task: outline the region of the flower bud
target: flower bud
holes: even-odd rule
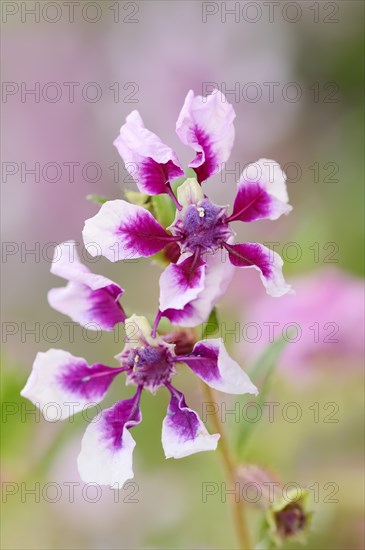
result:
[[[175,344],[175,355],[187,355],[191,353],[196,342],[197,342],[196,331],[193,329],[183,328],[179,330],[171,333],[165,334],[163,336],[164,341],[171,344]]]
[[[276,500],[268,510],[266,516],[269,527],[269,535],[275,543],[279,546],[287,540],[294,540],[298,542],[305,543],[310,526],[312,513],[307,511],[307,504],[309,493],[304,489],[288,491],[282,498]]]
[[[261,498],[257,504],[266,511],[265,516],[265,534],[276,546],[280,546],[285,542],[289,540],[304,543],[310,527],[312,513],[308,511],[308,500],[309,494],[307,490],[302,488],[298,485],[287,488],[278,480],[274,474],[255,465],[240,466],[237,471],[237,476],[242,483],[253,484],[260,490]]]

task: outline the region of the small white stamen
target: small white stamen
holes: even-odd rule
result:
[[[139,355],[136,355],[134,359],[134,362],[137,363],[138,363],[139,359]]]
[[[197,210],[199,214],[199,218],[200,216],[201,218],[205,216],[205,209],[202,207],[197,207]]]

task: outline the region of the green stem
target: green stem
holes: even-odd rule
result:
[[[212,424],[214,425],[214,429],[221,435],[218,448],[219,448],[228,483],[233,486],[236,482],[236,465],[231,453],[227,439],[221,422],[216,412],[214,412],[212,416]],[[240,499],[237,503],[234,495],[230,495],[232,517],[240,547],[240,550],[250,550],[251,546],[249,533],[246,520],[244,502]],[[214,392],[205,382],[203,385],[206,398],[210,402],[215,402]]]

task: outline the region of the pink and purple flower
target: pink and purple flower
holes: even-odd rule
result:
[[[38,353],[29,380],[21,393],[44,411],[49,403],[57,404],[64,419],[88,406],[102,401],[114,379],[124,371],[127,383],[137,387],[135,395],[128,399],[120,401],[110,408],[104,410],[88,427],[83,438],[81,451],[78,458],[78,466],[81,477],[86,482],[122,486],[125,481],[133,477],[132,459],[135,442],[130,432],[131,428],[142,421],[140,402],[142,390],[147,390],[154,394],[163,386],[170,392],[170,401],[162,429],[162,443],[166,458],[180,458],[202,451],[215,450],[220,436],[216,434],[210,435],[196,412],[187,406],[184,395],[170,383],[176,374],[176,364],[185,363],[201,379],[211,387],[223,392],[238,394],[257,394],[257,390],[247,375],[229,355],[220,339],[213,339],[197,342],[191,353],[184,355],[175,355],[175,345],[166,341],[162,336],[151,337],[151,327],[145,318],[134,315],[125,321],[127,339],[125,348],[117,357],[120,367],[114,368],[100,364],[88,365],[85,359],[75,357],[66,351],[52,349],[45,353]]]
[[[236,244],[231,222],[248,222],[264,219],[274,220],[290,212],[284,174],[276,162],[262,159],[246,168],[240,178],[232,212],[228,214],[228,206],[215,205],[203,192],[201,184],[220,170],[229,157],[234,139],[234,110],[218,90],[205,99],[189,91],[175,128],[182,142],[194,149],[195,157],[188,166],[195,171],[196,178],[188,178],[178,187],[175,195],[170,182],[185,175],[176,153],[145,127],[138,111],[132,111],[114,143],[140,190],[150,196],[168,193],[176,207],[175,220],[165,228],[147,208],[121,200],[107,201],[93,218],[86,220],[83,235],[85,246],[98,245],[91,249],[94,256],[101,254],[113,262],[130,258],[151,257],[162,251],[170,262],[161,275],[159,308],[152,328],[145,317],[133,315],[127,319],[119,300],[125,291],[110,279],[92,273],[79,261],[73,240],[56,247],[51,272],[69,281],[66,287],[52,289],[48,295],[49,303],[57,310],[68,315],[83,326],[112,330],[117,323],[125,322],[126,345],[117,358],[120,366],[112,367],[97,363],[90,366],[84,358],[75,357],[66,351],[52,349],[36,356],[32,372],[22,394],[43,410],[48,403],[56,403],[61,411],[61,418],[66,418],[88,406],[101,402],[116,377],[124,372],[127,384],[136,386],[135,395],[105,410],[87,427],[78,459],[79,471],[83,481],[120,486],[133,476],[133,454],[135,443],[130,430],[142,421],[140,402],[143,389],[155,394],[159,388],[166,388],[170,394],[170,401],[162,429],[162,443],[166,458],[181,458],[198,452],[216,449],[220,434],[210,435],[196,412],[187,406],[184,395],[171,384],[180,363],[185,364],[203,381],[215,390],[235,394],[257,394],[257,389],[246,374],[228,354],[221,339],[210,339],[178,346],[181,331],[163,335],[156,333],[162,316],[183,327],[195,327],[207,320],[217,301],[227,289],[235,267],[257,269],[268,294],[279,297],[291,291],[283,279],[281,257],[259,243]]]
[[[192,326],[186,307],[199,298],[207,284],[209,265],[209,257],[218,253],[219,261],[227,266],[231,265],[242,268],[253,268],[259,271],[261,279],[268,294],[277,298],[291,291],[291,287],[285,282],[282,272],[283,261],[278,254],[259,243],[233,244],[235,235],[231,227],[232,222],[247,222],[263,219],[276,220],[281,214],[288,214],[291,210],[288,200],[284,174],[276,162],[262,159],[254,165],[249,165],[243,173],[238,183],[238,189],[232,213],[228,214],[228,207],[216,205],[205,196],[199,183],[194,178],[188,178],[177,190],[177,200],[180,206],[176,211],[176,216],[172,225],[165,229],[155,219],[150,212],[145,209],[122,200],[109,201],[102,206],[98,214],[86,221],[83,233],[85,245],[98,244],[97,249],[111,261],[152,256],[165,248],[167,244],[177,243],[180,249],[180,256],[176,263],[172,263],[165,269],[160,278],[160,301],[159,316],[165,315],[171,319],[179,318],[179,314],[173,312],[184,312],[181,318],[185,326]],[[251,175],[253,171],[260,174],[253,180]],[[214,267],[217,271],[217,260]],[[231,271],[227,268],[227,276]]]
[[[181,141],[192,148],[196,153],[196,157],[189,165],[196,173],[199,182],[204,181],[222,169],[222,164],[228,160],[234,142],[234,129],[233,122],[235,115],[233,108],[227,101],[224,95],[217,90],[207,97],[196,96],[191,89],[188,93],[176,124],[176,131]],[[184,172],[176,154],[172,149],[163,143],[159,137],[144,127],[142,119],[138,111],[133,111],[127,118],[114,144],[126,165],[127,170],[135,180],[141,192],[151,195],[167,193],[174,199],[170,184],[174,179],[184,176]]]
[[[213,306],[220,296],[225,274],[228,282],[231,276],[229,264],[242,268],[254,268],[258,271],[268,294],[277,298],[291,291],[282,274],[283,261],[278,254],[259,243],[234,243],[235,234],[231,226],[232,222],[250,222],[262,219],[274,220],[291,211],[286,188],[286,178],[278,163],[264,158],[246,167],[239,180],[232,213],[228,215],[228,207],[214,204],[202,191],[201,183],[222,169],[222,164],[228,160],[234,140],[234,110],[222,93],[217,90],[207,97],[195,96],[191,90],[187,96],[176,125],[176,131],[183,143],[192,147],[197,154],[189,166],[196,172],[196,179],[188,178],[177,190],[176,197],[169,182],[184,175],[175,152],[166,145],[154,134],[145,128],[138,112],[132,111],[114,143],[141,191],[150,195],[165,193],[170,195],[176,207],[176,218],[170,227],[164,228],[147,209],[121,200],[107,201],[93,218],[86,220],[83,234],[85,245],[96,244],[98,252],[113,262],[130,258],[149,257],[173,245],[178,257],[163,271],[160,280],[160,300],[157,324],[162,315],[183,326],[194,326],[196,319],[204,322],[209,314],[208,302]],[[220,260],[210,261],[208,257],[220,251]],[[211,281],[216,278],[218,282],[216,292]],[[225,269],[219,269],[218,262],[225,264]]]

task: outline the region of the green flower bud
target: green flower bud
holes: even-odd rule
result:
[[[301,543],[305,543],[311,523],[312,513],[308,511],[308,500],[309,494],[307,490],[303,489],[294,488],[285,492],[287,493],[276,499],[268,509],[266,515],[266,519],[269,526],[269,535],[276,545],[281,546],[287,540],[295,541]]]
[[[305,489],[296,484],[290,484],[292,485],[289,489],[281,483],[274,474],[262,468],[255,465],[247,465],[238,467],[237,476],[241,482],[255,485],[259,490],[261,498],[257,503],[261,508],[265,510],[265,516],[262,530],[262,534],[268,545],[269,541],[276,546],[280,546],[287,541],[295,541],[301,543],[305,543],[311,523],[312,513],[308,511],[308,506],[309,492]]]

